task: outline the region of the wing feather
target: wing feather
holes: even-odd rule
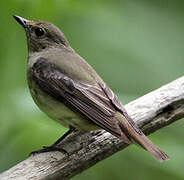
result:
[[[130,143],[129,139],[126,136],[122,131],[118,121],[114,117],[116,110],[114,106],[111,102],[111,100],[100,86],[96,86],[83,83],[80,82],[76,82],[62,73],[59,68],[55,65],[47,61],[47,59],[41,58],[33,65],[32,70],[33,77],[36,82],[40,87],[45,92],[57,100],[64,102],[67,106],[71,107],[77,111],[88,119],[92,121],[100,127],[106,130],[116,136],[122,139],[127,143]]]

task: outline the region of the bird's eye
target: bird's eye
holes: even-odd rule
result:
[[[35,31],[36,36],[39,37],[43,36],[45,33],[44,29],[42,28],[36,28]]]

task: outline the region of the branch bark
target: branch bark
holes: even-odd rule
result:
[[[20,180],[24,179],[31,180],[47,180],[51,179],[54,180],[59,179],[66,180],[92,166],[103,159],[108,157],[116,152],[121,150],[127,146],[120,140],[113,136],[107,132],[102,130],[103,131],[83,132],[79,132],[72,134],[64,141],[61,144],[70,155],[68,156],[60,152],[52,152],[44,153],[32,156],[21,162],[15,166],[4,172],[0,176],[0,180]],[[183,117],[184,117],[184,76],[136,100],[131,102],[125,106],[129,114],[135,121],[138,125],[147,135]]]

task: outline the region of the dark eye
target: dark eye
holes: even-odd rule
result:
[[[35,31],[36,36],[39,37],[43,36],[45,33],[44,29],[40,28],[36,28]]]

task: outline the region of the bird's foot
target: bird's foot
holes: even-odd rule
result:
[[[61,148],[62,147],[58,147],[58,144],[62,141],[70,134],[73,132],[77,131],[74,127],[70,126],[70,129],[62,136],[54,143],[50,146],[43,146],[43,148],[38,150],[33,151],[29,154],[32,155],[33,155],[46,152],[55,151],[59,151],[63,153],[68,155],[69,157],[69,154],[66,150]]]
[[[32,155],[33,155],[41,153],[55,151],[59,151],[63,153],[68,155],[69,157],[69,154],[66,150],[61,148],[62,147],[54,146],[43,146],[43,148],[38,150],[33,151],[29,154]]]

